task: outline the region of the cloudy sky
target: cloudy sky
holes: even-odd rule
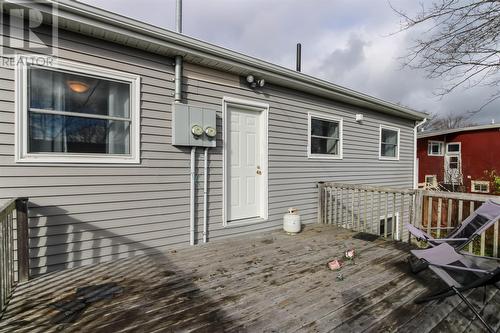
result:
[[[295,68],[295,44],[300,41],[303,46],[303,72],[378,97],[422,111],[442,114],[463,112],[477,109],[485,103],[493,92],[483,85],[469,90],[459,89],[444,97],[439,97],[434,94],[444,84],[438,80],[427,80],[424,72],[402,68],[401,61],[413,39],[421,32],[415,31],[394,34],[399,28],[399,17],[392,11],[387,0],[183,0],[183,32],[187,35],[290,68]],[[80,0],[89,4],[165,28],[173,30],[175,25],[175,0]],[[500,123],[500,99],[486,107],[471,120],[479,124],[488,123],[494,118]],[[409,13],[416,13],[419,1],[411,0],[391,0],[392,5]]]

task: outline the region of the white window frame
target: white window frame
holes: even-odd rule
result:
[[[400,159],[400,128],[384,125],[381,124],[379,127],[379,141],[378,145],[379,155],[379,160],[390,160],[394,161]],[[387,156],[383,156],[381,155],[382,149],[381,147],[382,143],[382,131],[383,129],[395,131],[397,132],[397,144],[396,155],[395,157]]]
[[[471,192],[476,193],[490,193],[490,183],[489,181],[485,181],[473,180],[471,182]],[[475,189],[475,185],[485,185],[487,186],[487,190],[486,191],[476,190]]]
[[[429,184],[435,187],[436,185],[437,187],[437,175],[425,175],[425,178],[424,178],[426,185]],[[430,184],[427,180],[427,178],[430,178],[431,177],[433,178],[433,182],[431,183]]]
[[[15,129],[15,159],[16,163],[92,163],[96,164],[121,163],[136,164],[140,163],[140,76],[99,67],[84,64],[61,60],[54,60],[51,66],[41,66],[34,64],[29,64],[28,59],[24,57],[23,61],[17,61],[15,73],[16,88],[15,103],[16,120]],[[28,108],[29,104],[28,97],[28,71],[29,67],[33,67],[84,75],[88,75],[107,80],[123,82],[130,84],[130,117],[131,121],[130,130],[130,154],[125,155],[121,155],[82,153],[28,153]]]
[[[449,155],[460,155],[461,153],[461,142],[449,142],[447,143],[446,144],[446,154]],[[459,150],[455,152],[451,152],[448,150],[449,146],[450,145],[457,145],[459,146]]]
[[[439,141],[429,140],[428,143],[428,152],[427,150],[428,156],[444,156],[445,150],[445,148],[444,141]],[[432,149],[429,149],[432,144],[440,144],[441,146],[441,152],[440,154],[436,154],[432,153]]]
[[[395,230],[395,237],[393,237],[393,239],[400,240],[399,229],[399,212],[394,212],[395,222],[396,223]],[[389,214],[380,216],[379,223],[380,224],[385,222],[385,218],[387,217],[387,219],[394,217],[392,213],[387,213]],[[379,236],[383,237],[383,232],[381,235],[379,231]]]
[[[308,158],[313,159],[330,159],[339,160],[343,159],[343,118],[331,115],[327,115],[320,113],[308,112],[308,131],[307,135],[308,139],[307,150],[307,154]],[[312,118],[323,120],[331,122],[335,122],[339,124],[339,149],[338,154],[334,155],[330,154],[315,154],[311,153],[311,138]]]

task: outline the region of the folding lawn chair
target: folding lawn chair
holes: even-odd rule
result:
[[[436,239],[422,230],[410,224],[406,225],[408,231],[419,240],[426,241],[432,248],[443,243],[448,243],[456,249],[459,250],[463,249],[466,245],[472,241],[497,221],[500,217],[500,202],[492,199],[489,199],[477,209],[444,238]]]
[[[442,280],[448,285],[448,288],[417,298],[414,302],[421,303],[438,299],[443,299],[457,294],[490,332],[495,332],[491,326],[487,324],[485,320],[464,295],[463,292],[481,287],[485,287],[483,303],[486,298],[486,286],[492,285],[500,289],[496,283],[500,281],[500,268],[497,261],[494,269],[481,267],[476,264],[473,259],[480,259],[484,262],[488,261],[493,262],[497,258],[486,258],[477,256],[458,253],[449,243],[444,243],[437,246],[422,250],[412,250],[411,253],[417,258],[426,262],[431,270]]]

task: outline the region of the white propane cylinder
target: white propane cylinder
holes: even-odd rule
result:
[[[291,234],[295,234],[301,231],[301,227],[300,216],[298,213],[298,209],[296,208],[288,208],[288,213],[284,215],[283,220],[283,225],[284,231]]]

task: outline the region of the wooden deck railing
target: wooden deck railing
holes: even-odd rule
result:
[[[29,276],[28,239],[27,210],[27,205],[28,199],[23,198],[11,199],[0,203],[0,317],[3,312],[16,284],[28,280]]]
[[[407,233],[404,227],[404,223],[413,223],[415,212],[414,202],[415,190],[409,190],[348,184],[332,183],[318,183],[319,193],[319,200],[318,223],[332,224],[349,229],[378,235],[391,239],[402,240]]]
[[[441,192],[422,190],[418,190],[416,198],[416,203],[420,208],[416,221],[416,225],[435,237],[444,237],[449,231],[453,229],[479,207],[485,201],[496,196],[466,193],[448,192]],[[491,256],[498,257],[499,253],[498,249],[499,241],[499,220],[493,226],[481,234],[481,236],[469,244],[467,250],[472,253]]]
[[[486,200],[495,196],[461,193],[420,190],[411,190],[327,182],[318,184],[318,223],[332,224],[357,231],[375,234],[390,239],[412,241],[404,225],[410,223],[424,230],[435,237],[443,237],[465,219]],[[498,257],[499,235],[499,224],[497,220],[493,227],[488,229],[478,238],[467,247],[469,251],[477,254]]]

